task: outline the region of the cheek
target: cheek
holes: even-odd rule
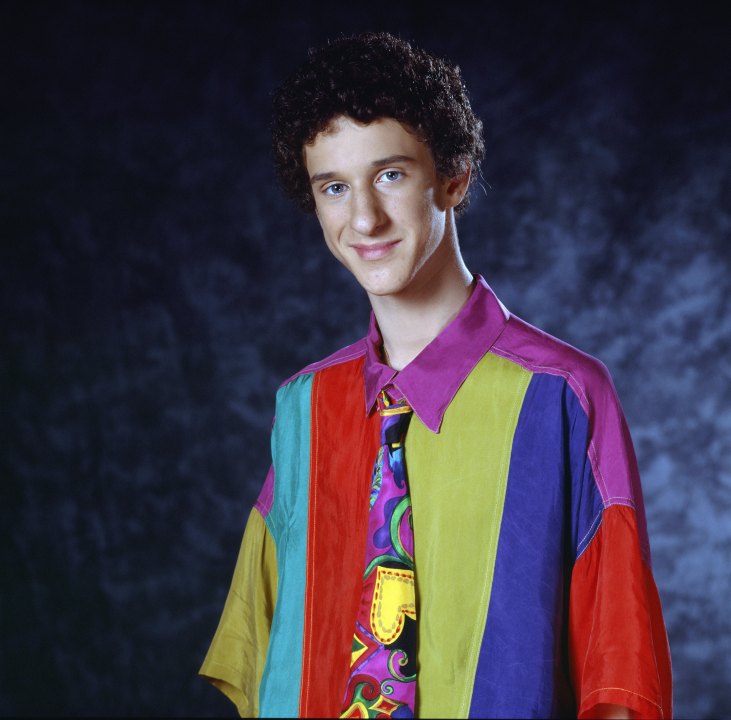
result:
[[[424,193],[419,211],[419,217],[424,233],[428,235],[430,239],[430,244],[438,244],[444,233],[446,213],[439,208],[435,203],[435,196],[433,188]]]
[[[339,232],[342,228],[346,220],[347,214],[344,204],[339,205],[327,205],[316,208],[316,215],[323,231],[331,234]]]
[[[423,189],[419,192],[405,197],[396,197],[388,204],[387,211],[391,220],[400,225],[415,229],[420,233],[432,223],[432,216],[434,212],[432,194],[429,189]]]

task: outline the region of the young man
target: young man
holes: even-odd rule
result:
[[[481,125],[471,110],[458,68],[385,33],[343,39],[316,50],[276,95],[272,135],[282,183],[306,211],[315,211],[329,249],[367,292],[373,309],[368,337],[297,373],[279,388],[272,437],[272,467],[248,523],[222,619],[200,672],[233,700],[241,715],[352,717],[670,717],[671,709],[670,660],[658,594],[654,584],[637,466],[627,427],[609,375],[601,363],[509,314],[480,276],[470,274],[460,255],[455,218],[464,208],[483,153]]]

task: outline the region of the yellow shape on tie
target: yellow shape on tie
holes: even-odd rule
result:
[[[414,580],[414,574],[412,570],[403,569],[385,568],[378,565],[376,579],[371,608],[371,628],[374,635],[379,642],[385,645],[392,643],[402,632],[406,616],[416,619]]]

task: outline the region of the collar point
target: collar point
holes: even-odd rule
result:
[[[420,417],[420,419],[426,428],[434,434],[439,434],[440,432],[442,421],[441,415],[436,417],[428,418],[424,418]]]

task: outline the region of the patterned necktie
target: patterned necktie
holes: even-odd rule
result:
[[[416,684],[416,606],[415,601],[413,524],[404,457],[404,440],[413,411],[404,401],[394,402],[382,391],[377,403],[381,420],[381,444],[373,471],[363,588],[352,646],[351,671],[346,690],[341,718],[404,717],[414,717]]]

